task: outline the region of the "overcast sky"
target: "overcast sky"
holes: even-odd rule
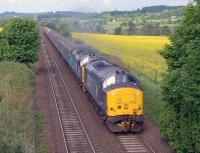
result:
[[[186,5],[189,0],[0,0],[0,12],[10,11],[23,12],[35,12],[56,11],[58,10],[63,11],[76,11],[93,12],[97,12],[111,10],[117,9],[118,10],[134,10],[145,6],[158,5],[169,5],[173,6],[178,5]]]

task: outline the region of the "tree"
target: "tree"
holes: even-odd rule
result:
[[[60,23],[59,27],[56,31],[66,37],[71,37],[71,34],[69,29],[70,29],[68,24],[64,23]]]
[[[161,33],[159,34],[164,35],[170,35],[171,32],[169,27],[168,26],[165,26],[161,27],[161,31],[160,29]]]
[[[155,32],[155,28],[153,24],[154,23],[148,23],[142,27],[142,31],[143,35],[155,35],[154,30]]]
[[[131,35],[136,34],[137,28],[137,27],[131,20],[128,24],[129,28],[128,29],[128,35]]]
[[[184,12],[184,17],[182,22],[175,32],[171,37],[171,43],[165,47],[161,54],[166,60],[168,67],[168,72],[165,77],[162,83],[162,92],[163,98],[166,102],[165,109],[160,118],[160,126],[161,134],[169,139],[172,147],[174,149],[179,153],[200,153],[200,59],[200,17],[200,0],[197,0],[196,3],[192,3],[188,5]]]
[[[122,27],[121,26],[117,28],[116,27],[114,34],[117,35],[121,35],[122,33]]]
[[[5,38],[5,34],[1,32],[0,35],[0,61],[10,59],[10,56],[8,50],[9,50],[9,46],[8,42]]]
[[[50,28],[51,29],[56,31],[57,30],[57,26],[56,26],[55,22],[48,22],[45,26]]]
[[[153,35],[159,36],[160,34],[161,36],[161,29],[163,28],[160,27],[160,23],[154,23],[153,28],[154,26],[153,31]]]
[[[37,27],[37,22],[31,19],[12,18],[4,27],[4,29],[2,33],[0,47],[0,59],[18,61],[16,62],[27,63],[34,63],[37,59],[38,55],[38,51],[40,42],[39,37],[39,33]]]
[[[101,33],[105,33],[105,30],[103,24],[100,23],[96,25],[95,32]]]
[[[82,27],[81,29],[81,25],[80,21],[74,21],[73,23],[73,27],[75,31],[81,31]]]

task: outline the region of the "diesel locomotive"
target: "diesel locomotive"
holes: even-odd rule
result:
[[[43,28],[43,30],[46,35],[52,43],[57,49],[60,54],[75,76],[83,90],[88,96],[90,100],[94,105],[95,110],[101,115],[107,126],[112,132],[139,132],[143,130],[144,114],[143,97],[143,93],[140,88],[140,83],[138,79],[122,69],[119,66],[115,65],[100,57],[91,49],[85,46],[70,39],[64,37],[52,30],[48,28]]]

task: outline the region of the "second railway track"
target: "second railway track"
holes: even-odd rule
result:
[[[66,150],[67,153],[95,153],[99,151],[96,151],[89,137],[85,127],[82,121],[75,105],[65,82],[54,58],[51,54],[51,52],[46,50],[45,43],[43,47],[44,53],[44,59],[47,66],[48,71],[53,93],[57,111],[59,118],[60,125]]]

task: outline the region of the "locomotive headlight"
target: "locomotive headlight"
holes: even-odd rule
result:
[[[129,99],[131,100],[130,101],[134,103],[135,102],[135,98],[133,97]]]
[[[124,104],[124,109],[128,109],[128,104],[126,104],[125,106]]]
[[[119,104],[118,109],[121,109],[121,106]]]

